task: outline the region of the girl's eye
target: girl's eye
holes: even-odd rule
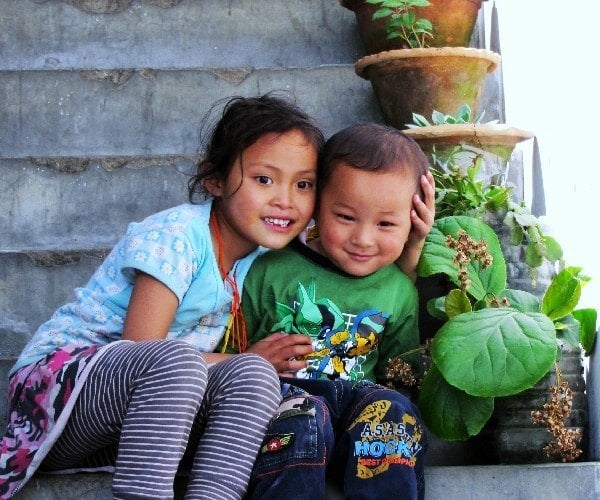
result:
[[[259,184],[263,184],[265,185],[272,184],[273,182],[273,181],[270,177],[262,175],[255,177],[255,178]]]
[[[298,189],[303,190],[310,190],[313,188],[314,184],[312,181],[304,180],[303,181],[299,181],[297,184]]]
[[[351,216],[346,214],[339,213],[338,212],[337,217],[345,221],[352,221],[355,219]]]
[[[393,227],[395,224],[391,222],[387,221],[381,221],[379,224],[379,226],[386,227]]]

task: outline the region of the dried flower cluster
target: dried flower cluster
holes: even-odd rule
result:
[[[402,358],[407,355],[411,354],[417,350],[402,354],[388,360],[386,371],[387,387],[394,389],[398,386],[411,387],[420,387],[424,376],[431,362],[430,358],[431,354],[431,345],[432,339],[427,339],[424,345],[419,347],[422,376],[419,377],[415,376],[412,366]]]
[[[458,240],[451,235],[447,235],[445,242],[446,246],[457,251],[452,262],[459,267],[458,276],[461,290],[466,291],[470,283],[467,272],[466,266],[469,262],[476,261],[480,261],[482,269],[485,269],[491,265],[493,261],[492,256],[489,254],[487,244],[484,240],[477,241],[473,240],[469,234],[463,230],[458,230]]]
[[[551,397],[550,401],[543,405],[543,410],[533,411],[531,415],[532,421],[534,425],[546,425],[548,431],[555,439],[543,448],[548,457],[559,456],[563,462],[575,461],[583,452],[577,447],[577,443],[581,440],[581,434],[580,430],[567,429],[565,422],[571,414],[573,395],[567,381],[561,381],[562,372],[556,366],[556,385],[550,387],[549,390]]]
[[[388,380],[388,385],[390,388],[394,388],[396,384],[395,383],[408,387],[412,387],[417,384],[417,380],[415,376],[411,365],[397,356],[397,357],[390,359],[386,368],[386,377]]]
[[[506,297],[505,297],[500,300],[496,297],[495,297],[488,301],[490,305],[495,308],[504,307],[509,307],[510,305]]]

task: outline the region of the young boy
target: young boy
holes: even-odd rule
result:
[[[249,495],[253,498],[325,498],[326,474],[343,479],[345,498],[424,498],[423,460],[428,441],[418,411],[406,396],[374,383],[384,379],[388,359],[418,349],[418,299],[412,280],[394,264],[403,254],[400,266],[413,276],[424,239],[433,221],[433,183],[425,156],[415,142],[394,128],[369,123],[346,128],[329,138],[320,161],[317,208],[314,216],[320,234],[305,244],[297,240],[284,250],[269,252],[255,261],[245,282],[242,302],[250,344],[277,332],[310,336],[313,352],[304,359],[292,358],[285,369],[297,370],[293,378],[283,378],[284,402],[266,437],[253,472]],[[306,342],[298,344],[294,353],[301,354],[312,351]],[[283,340],[283,335],[271,335],[274,345]]]

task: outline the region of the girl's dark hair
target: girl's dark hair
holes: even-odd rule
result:
[[[424,200],[420,179],[429,169],[429,163],[426,156],[415,141],[397,129],[389,126],[373,123],[365,123],[350,126],[336,133],[326,142],[319,159],[319,174],[318,187],[319,193],[325,187],[334,169],[341,164],[364,171],[389,171],[398,169],[415,179],[418,195]]]
[[[233,165],[245,150],[266,134],[273,133],[281,134],[295,130],[301,132],[309,144],[313,146],[319,155],[325,141],[323,133],[310,116],[300,109],[291,99],[269,93],[259,97],[231,97],[226,101],[222,113],[211,134],[202,159],[197,164],[197,172],[188,183],[189,200],[193,202],[199,192],[206,195],[202,182],[207,178],[226,179]]]

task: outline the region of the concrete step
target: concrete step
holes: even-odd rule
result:
[[[33,158],[26,160],[0,159],[0,173],[6,186],[12,186],[0,192],[0,212],[9,215],[0,221],[0,253],[12,252],[63,251],[112,247],[123,234],[129,222],[140,220],[150,214],[187,201],[187,182],[195,171],[195,160],[190,157],[128,157],[87,158],[83,157]]]
[[[600,497],[600,462],[584,462],[573,464],[507,465],[493,466],[462,466],[430,467],[426,468],[426,500],[504,500],[508,499],[531,500],[594,500]],[[15,498],[22,500],[79,500],[83,498],[93,498],[97,500],[111,500],[111,475],[104,473],[99,474],[82,474],[63,476],[36,475]],[[338,487],[330,486],[326,500],[340,500],[344,498]]]
[[[0,352],[4,352],[4,344],[13,334],[14,325],[20,326],[32,334],[42,322],[47,321],[58,307],[74,298],[72,292],[74,288],[85,284],[100,264],[109,249],[96,249],[94,250],[81,250],[69,252],[54,252],[0,253],[0,324],[11,325],[4,329],[0,342]],[[14,353],[19,354],[20,349]]]
[[[202,119],[215,102],[232,95],[253,95],[270,91],[288,91],[297,97],[298,104],[318,120],[327,134],[357,121],[381,121],[380,113],[369,82],[356,76],[352,63],[308,68],[274,69],[235,68],[229,69],[74,71],[0,71],[0,100],[3,104],[0,115],[0,158],[137,156],[172,155],[190,156],[197,154]]]
[[[110,2],[58,1],[47,2],[14,0],[3,0],[0,15],[0,69],[26,70],[37,69],[70,69],[236,67],[301,67],[341,63],[354,63],[364,52],[353,13],[334,0],[304,0],[297,2],[274,0],[223,2],[219,0],[149,1],[114,1]],[[106,5],[115,9],[108,13]]]

